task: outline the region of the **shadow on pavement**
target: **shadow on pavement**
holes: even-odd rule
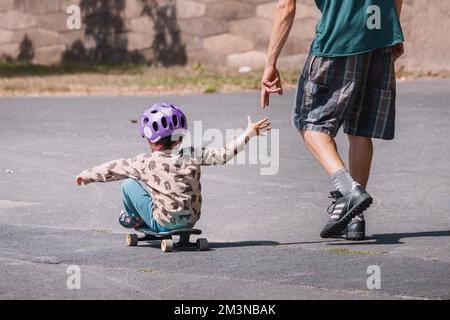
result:
[[[232,242],[214,243],[210,243],[209,246],[214,249],[215,248],[222,248],[245,247],[267,246],[278,247],[284,247],[296,245],[309,244],[314,244],[327,243],[331,241],[329,240],[325,240],[323,241],[318,241],[298,242],[282,243],[274,241],[246,241]],[[332,241],[335,242],[335,240]]]
[[[347,242],[339,243],[339,245],[373,245],[396,244],[405,244],[400,239],[411,238],[427,238],[446,237],[450,237],[450,231],[430,231],[428,232],[402,233],[375,234],[371,237],[367,237],[366,240],[358,242]],[[329,243],[329,245],[334,245],[338,243]]]
[[[250,247],[279,247],[281,248],[289,246],[307,244],[316,244],[334,242],[335,244],[336,240],[334,239],[332,240],[316,241],[300,242],[280,243],[280,242],[264,240],[247,241],[227,242],[210,242],[208,247],[212,250],[217,249],[229,248]],[[159,248],[159,241],[149,241],[148,243],[138,245],[141,247],[148,247]],[[183,251],[189,251],[191,248],[184,248]]]

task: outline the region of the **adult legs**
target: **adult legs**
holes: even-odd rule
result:
[[[334,138],[325,133],[313,131],[303,131],[301,134],[307,146],[313,155],[325,170],[330,177],[331,175],[346,168],[338,152]],[[369,179],[373,154],[373,146],[372,139],[370,138],[348,135],[349,147],[349,171],[352,178],[364,187],[367,186]]]
[[[335,199],[334,206],[330,214],[330,218],[321,233],[322,238],[336,237],[340,235],[351,221],[352,218],[359,215],[360,219],[354,223],[351,223],[347,232],[347,237],[360,240],[364,238],[364,225],[362,212],[369,206],[372,200],[362,187],[358,187],[355,182],[365,186],[368,181],[373,151],[372,140],[354,136],[349,136],[350,151],[349,158],[349,162],[352,170],[349,174],[338,152],[334,138],[327,134],[321,132],[311,131],[305,131],[301,133],[304,139],[306,144],[314,156],[326,171],[337,189],[342,194],[331,193]]]
[[[322,166],[328,174],[330,176],[339,171],[345,168],[342,160],[338,153],[337,146],[335,142],[334,138],[327,134],[321,132],[313,131],[302,131],[301,134],[307,146],[313,155],[316,159]]]
[[[366,188],[369,180],[370,173],[373,155],[373,144],[371,138],[361,137],[348,134],[349,148],[349,170],[350,174],[354,180]]]

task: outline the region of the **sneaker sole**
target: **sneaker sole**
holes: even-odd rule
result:
[[[365,233],[363,232],[347,232],[345,236],[346,240],[353,241],[360,241],[365,240]]]
[[[342,233],[353,218],[367,210],[371,206],[373,199],[368,194],[364,194],[362,200],[356,205],[343,217],[337,223],[322,231],[320,235],[323,238],[340,237]]]

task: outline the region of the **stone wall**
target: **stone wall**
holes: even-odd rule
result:
[[[0,57],[4,60],[20,60],[46,65],[66,62],[119,63],[156,63],[164,65],[183,64],[187,63],[186,48],[182,41],[176,13],[176,3],[172,0],[159,1],[153,0],[0,0]],[[70,5],[77,5],[81,8],[82,23],[81,30],[69,30],[66,22],[70,15],[65,12]]]
[[[0,0],[0,58],[4,60],[19,60],[42,64],[58,64],[63,62],[148,63],[166,66],[198,62],[206,65],[238,67],[242,66],[263,67],[272,25],[272,17],[277,1],[271,0]],[[428,71],[450,70],[450,0],[434,0],[431,5],[427,0],[404,0],[405,6],[402,19],[407,40],[406,47],[407,53],[400,63],[405,69]],[[314,35],[314,29],[320,14],[312,0],[298,0],[298,11],[291,34],[280,61],[282,67],[300,67],[304,62]],[[82,30],[69,30],[66,25],[68,5],[80,5],[82,16]]]

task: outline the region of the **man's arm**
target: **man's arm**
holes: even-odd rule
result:
[[[296,10],[296,0],[279,0],[275,11],[272,31],[269,46],[267,59],[264,74],[262,79],[261,106],[265,107],[269,105],[269,96],[273,93],[283,94],[283,91],[280,76],[276,66],[279,57],[288,37],[294,21]]]

